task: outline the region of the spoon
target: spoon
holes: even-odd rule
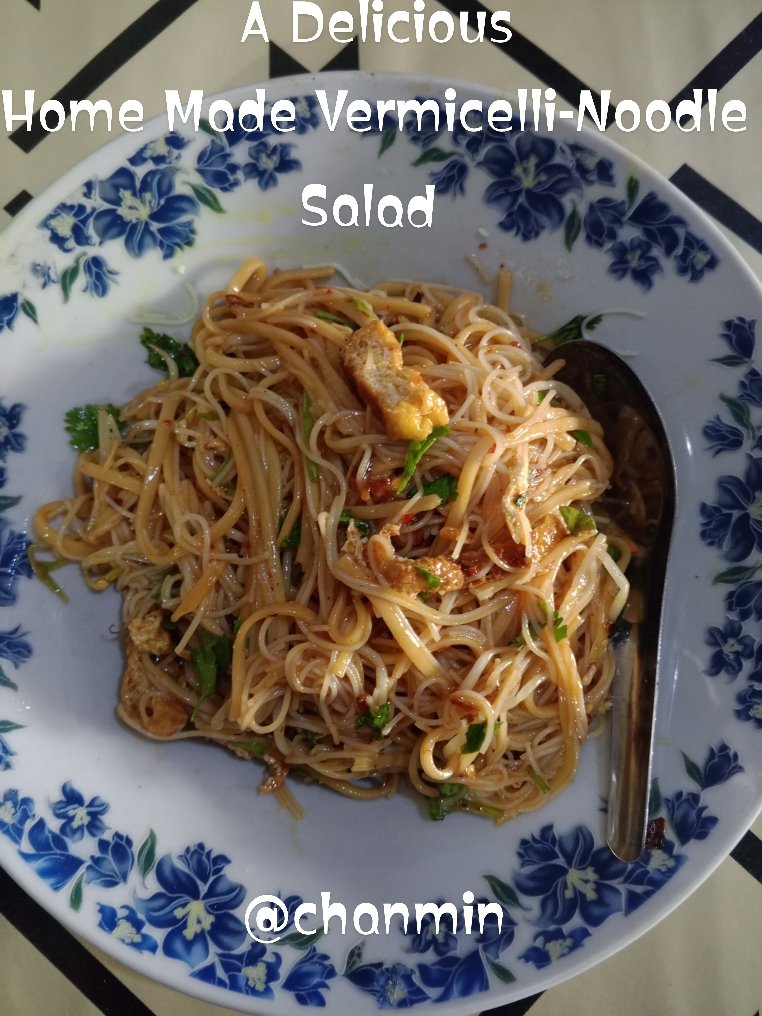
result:
[[[653,400],[633,369],[617,354],[594,341],[576,340],[565,343],[557,353],[567,362],[555,376],[574,389],[604,429],[604,440],[614,460],[614,471],[609,489],[598,502],[598,509],[640,548],[626,569],[631,592],[612,636],[616,664],[611,715],[611,768],[608,805],[607,840],[611,851],[624,862],[639,859],[645,847],[653,749],[653,733],[661,636],[663,591],[676,503],[674,461],[663,424]]]

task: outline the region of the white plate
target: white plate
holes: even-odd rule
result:
[[[746,830],[760,807],[762,758],[762,479],[762,383],[754,341],[761,290],[718,232],[672,187],[599,136],[561,127],[551,135],[446,133],[412,129],[365,135],[329,130],[315,106],[314,89],[347,87],[339,75],[269,82],[268,99],[300,96],[298,131],[288,136],[173,136],[157,121],[138,138],[124,137],[87,160],[22,212],[0,241],[0,861],[22,885],[69,928],[151,977],[217,1003],[265,1012],[293,1013],[298,1005],[324,1005],[334,1013],[370,1013],[380,1007],[435,1006],[443,1013],[473,1011],[539,991],[600,961],[660,920],[706,877]],[[73,568],[62,577],[72,601],[65,606],[29,576],[24,550],[34,505],[66,492],[74,459],[61,423],[66,409],[88,401],[122,401],[151,380],[137,338],[139,317],[174,316],[178,335],[186,331],[198,301],[253,252],[280,266],[336,260],[368,284],[387,276],[423,276],[473,287],[480,281],[464,257],[474,253],[490,273],[502,262],[514,271],[516,303],[538,329],[549,330],[575,315],[616,308],[640,314],[607,316],[595,336],[632,356],[661,409],[677,456],[679,511],[668,588],[650,849],[637,864],[622,865],[604,847],[607,738],[587,744],[575,784],[544,810],[500,827],[461,815],[430,823],[410,796],[359,805],[315,787],[295,787],[307,815],[300,823],[257,793],[260,769],[205,745],[149,743],[119,725],[114,715],[120,671],[117,597],[87,593]],[[432,228],[308,228],[300,224],[302,187],[324,181],[332,197],[374,182],[377,192],[410,197],[432,181],[438,189]],[[249,939],[242,923],[248,902],[263,894],[281,895],[292,915],[298,898],[320,905],[322,892],[347,909],[346,934],[335,921],[323,937],[301,937],[290,923],[268,947]],[[383,903],[452,901],[461,911],[457,935],[431,927],[383,930]],[[351,95],[371,99],[445,93],[442,81],[353,75]],[[503,930],[465,931],[464,893],[503,904]],[[363,934],[353,926],[356,906],[373,903],[382,916],[380,934]],[[458,97],[496,98],[482,89],[458,85]],[[234,106],[253,92],[229,95]]]

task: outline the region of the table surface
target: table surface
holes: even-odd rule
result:
[[[162,112],[164,87],[201,88],[208,94],[286,74],[330,69],[429,73],[477,82],[509,93],[523,87],[551,86],[573,106],[581,88],[611,89],[613,102],[626,97],[645,105],[651,98],[680,99],[696,88],[717,88],[719,101],[737,97],[747,103],[748,128],[745,134],[654,132],[641,128],[627,135],[612,127],[607,133],[670,179],[712,217],[758,277],[762,278],[762,191],[759,166],[762,155],[762,16],[758,0],[639,0],[515,0],[509,5],[514,36],[509,45],[334,43],[328,36],[308,45],[292,43],[290,3],[266,0],[261,5],[271,39],[239,41],[250,5],[248,0],[119,0],[96,4],[83,0],[0,0],[0,88],[35,89],[37,107],[47,98],[107,98],[117,107],[126,97],[142,100],[147,116]],[[635,943],[593,969],[538,996],[491,1011],[504,1016],[558,1016],[585,1011],[634,1016],[758,1016],[762,1005],[762,822],[759,818],[726,860],[680,908]],[[131,971],[68,934],[0,871],[0,1009],[11,1016],[52,1012],[68,1016],[94,1016],[99,1012],[124,1016],[212,1016],[229,1011],[184,997]],[[67,131],[41,135],[32,146],[0,133],[0,229],[52,181],[105,141],[107,135]],[[426,10],[505,9],[494,3],[431,1]],[[327,12],[358,9],[354,0],[319,4]],[[411,6],[401,1],[387,4],[388,11]]]

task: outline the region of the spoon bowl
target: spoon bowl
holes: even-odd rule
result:
[[[635,549],[626,574],[631,587],[627,605],[613,632],[616,664],[611,715],[611,768],[608,802],[607,841],[612,852],[627,863],[641,856],[646,842],[660,648],[662,637],[662,602],[676,503],[675,465],[666,432],[655,403],[634,370],[621,356],[599,343],[575,339],[559,348],[565,363],[555,376],[573,388],[604,428],[604,439],[615,462],[611,485],[598,504],[599,511],[632,541]]]

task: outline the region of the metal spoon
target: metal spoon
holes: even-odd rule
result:
[[[555,376],[573,388],[604,428],[604,439],[615,463],[611,486],[599,503],[600,510],[640,548],[627,569],[631,595],[613,634],[616,661],[611,718],[611,771],[608,805],[607,839],[611,851],[624,862],[639,859],[645,847],[653,747],[653,732],[662,619],[662,598],[676,502],[674,463],[664,426],[652,398],[634,371],[618,354],[595,342],[575,339],[553,353],[567,362]]]

